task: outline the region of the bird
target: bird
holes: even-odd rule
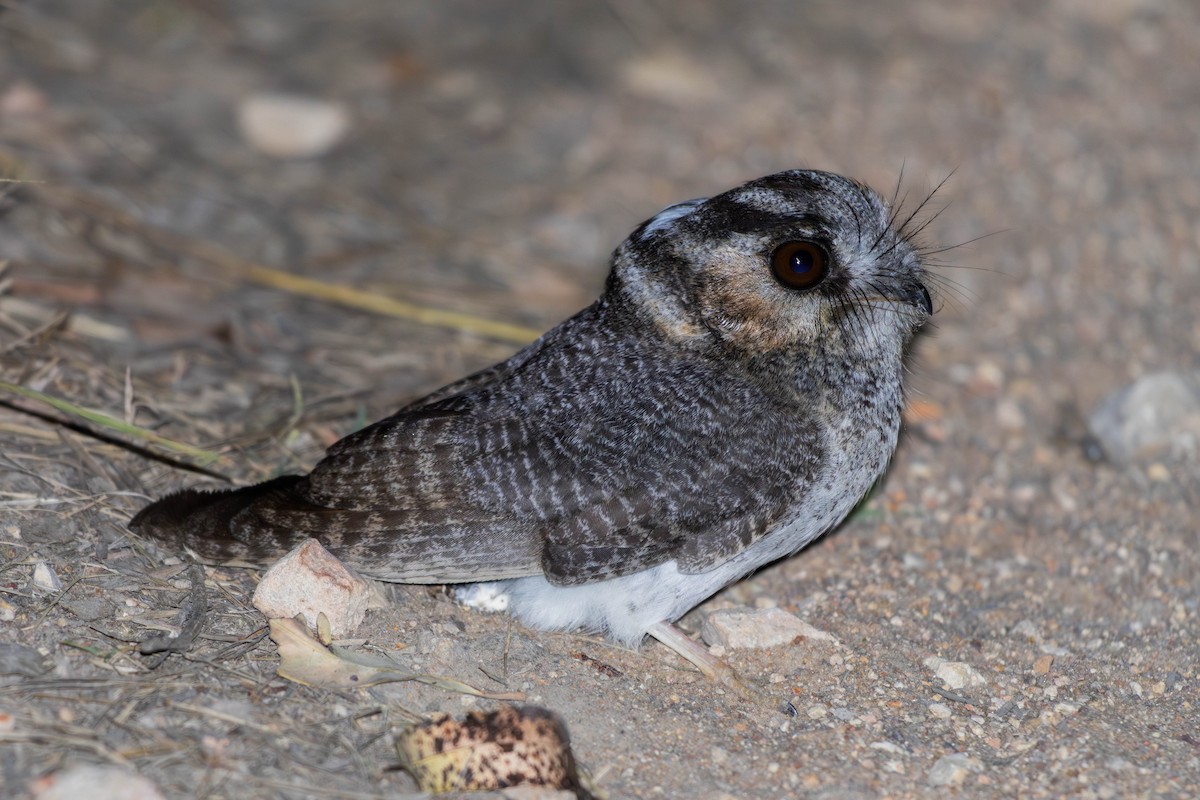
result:
[[[531,629],[591,631],[635,648],[649,634],[724,684],[740,685],[735,674],[672,623],[711,595],[769,563],[792,555],[841,523],[885,472],[898,442],[910,343],[934,312],[917,224],[863,183],[829,172],[794,169],[755,179],[722,193],[669,206],[641,224],[615,249],[601,297],[506,360],[430,393],[332,445],[308,475],[286,475],[252,486],[221,491],[183,490],[144,507],[129,523],[134,532],[189,551],[200,560],[266,563],[310,537],[362,574],[387,582],[456,585],[459,599],[479,609],[506,610]]]

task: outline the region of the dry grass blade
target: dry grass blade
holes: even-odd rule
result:
[[[297,294],[372,312],[409,320],[424,325],[447,328],[520,344],[527,344],[540,336],[541,332],[533,328],[490,320],[454,311],[424,307],[346,286],[327,283],[256,264],[245,264],[244,275],[253,282]]]
[[[127,436],[133,437],[173,452],[194,458],[203,466],[207,466],[223,458],[220,454],[170,439],[103,413],[84,408],[68,401],[22,386],[4,381],[0,381],[0,389],[44,404],[73,417]]]
[[[78,751],[92,753],[122,767],[131,767],[130,763],[123,755],[114,751],[101,742],[98,735],[85,733],[63,733],[27,720],[20,720],[18,726],[13,730],[0,731],[0,742],[39,744],[54,748],[59,751]]]
[[[254,283],[299,295],[411,321],[422,325],[446,328],[518,344],[527,344],[540,336],[542,331],[524,326],[492,320],[446,309],[430,308],[342,285],[329,283],[291,274],[285,271],[247,261],[211,243],[146,223],[135,215],[98,196],[73,188],[26,182],[42,203],[66,213],[81,213],[93,220],[131,233],[158,247],[204,261],[220,268],[229,275]],[[0,150],[0,169],[19,170],[22,164],[13,154]]]

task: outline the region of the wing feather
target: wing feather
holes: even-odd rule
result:
[[[578,584],[629,574],[674,559],[684,571],[705,571],[748,547],[774,523],[805,489],[822,457],[818,449],[788,447],[797,437],[779,435],[784,426],[810,425],[813,429],[802,441],[820,441],[805,415],[765,399],[754,382],[706,362],[704,354],[686,353],[621,333],[621,326],[599,324],[592,308],[504,364],[451,386],[335,444],[306,480],[292,489],[299,500],[257,503],[239,521],[248,528],[321,529],[340,555],[368,573],[393,580],[441,582],[496,579],[543,573],[557,584]]]

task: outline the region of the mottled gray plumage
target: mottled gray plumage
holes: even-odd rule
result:
[[[208,560],[268,560],[310,535],[364,574],[391,581],[425,583],[501,581],[516,614],[530,625],[552,628],[587,627],[633,643],[658,621],[672,621],[721,587],[767,562],[794,552],[841,521],[883,471],[895,447],[901,412],[905,345],[932,312],[918,253],[877,193],[828,172],[790,171],[760,179],[716,197],[672,206],[638,228],[615,252],[606,291],[598,301],[501,364],[452,384],[334,445],[312,472],[226,493],[180,492],[148,507],[130,523],[135,530],[185,546]],[[812,289],[794,289],[773,276],[770,258],[782,242],[811,241],[828,255],[828,273]]]

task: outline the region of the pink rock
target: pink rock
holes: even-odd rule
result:
[[[0,116],[35,116],[43,114],[49,109],[49,103],[45,93],[28,82],[22,81],[17,81],[0,93]]]
[[[151,781],[129,770],[108,766],[83,765],[65,769],[38,779],[30,786],[32,797],[36,800],[76,800],[81,797],[90,800],[163,800],[163,796]]]
[[[300,614],[315,631],[318,613],[325,613],[334,637],[342,637],[351,633],[360,625],[371,602],[371,584],[353,572],[332,555],[315,539],[308,539],[291,551],[268,569],[254,594],[253,605],[270,618],[290,618]]]

